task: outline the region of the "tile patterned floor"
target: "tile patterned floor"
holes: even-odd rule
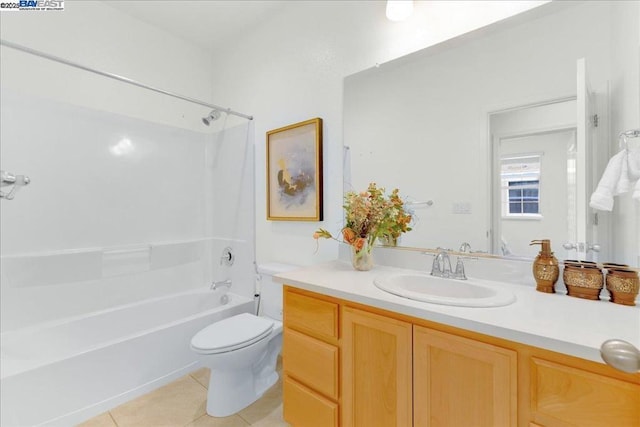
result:
[[[282,418],[282,381],[280,380],[257,401],[233,416],[221,418],[214,418],[206,414],[206,400],[209,377],[209,372],[208,368],[203,368],[158,389],[97,416],[79,425],[78,427],[244,427],[248,426],[263,427],[283,427],[290,426]]]

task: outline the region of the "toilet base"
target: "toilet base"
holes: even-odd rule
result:
[[[281,326],[279,326],[274,336],[269,339],[252,345],[262,357],[257,361],[250,363],[253,352],[233,351],[217,357],[219,365],[209,365],[211,372],[210,376],[206,410],[209,415],[215,417],[225,417],[237,413],[257,400],[278,381],[279,376],[276,370],[277,358],[282,346],[282,339]]]
[[[258,400],[263,394],[277,382],[279,377],[278,373],[274,371],[269,375],[263,378],[257,377],[250,371],[245,370],[231,371],[220,371],[212,370],[209,385],[206,410],[209,415],[215,417],[226,417],[236,413]]]

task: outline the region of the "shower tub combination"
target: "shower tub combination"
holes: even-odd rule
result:
[[[73,425],[165,384],[198,368],[199,362],[189,346],[191,338],[196,332],[212,322],[241,313],[254,311],[254,302],[249,298],[219,290],[213,291],[207,288],[148,300],[24,329],[1,334],[1,359],[0,404],[2,411],[0,424],[4,426]],[[227,303],[221,297],[226,294],[230,298]]]

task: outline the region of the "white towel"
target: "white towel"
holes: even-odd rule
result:
[[[622,194],[633,189],[632,198],[635,200],[640,200],[640,151],[626,149],[627,156],[625,161],[622,166],[621,174],[616,191],[616,195]]]
[[[628,152],[625,149],[618,154],[623,154],[621,163],[620,174],[617,180],[613,194],[613,196],[624,194],[631,190],[633,186],[635,180],[630,179],[629,172]]]
[[[614,202],[613,197],[629,190],[628,178],[627,173],[622,179],[622,170],[627,168],[627,154],[625,149],[611,158],[596,189],[592,195],[590,201],[590,206],[595,209],[606,211],[612,211]]]
[[[640,148],[636,149],[627,148],[627,158],[628,172],[628,176],[630,180],[635,180],[640,179]]]

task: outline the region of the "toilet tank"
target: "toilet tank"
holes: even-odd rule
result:
[[[267,263],[258,265],[257,270],[259,277],[258,289],[261,295],[260,299],[259,314],[278,320],[282,321],[283,299],[283,285],[272,280],[273,275],[301,268],[298,266],[279,263]]]

